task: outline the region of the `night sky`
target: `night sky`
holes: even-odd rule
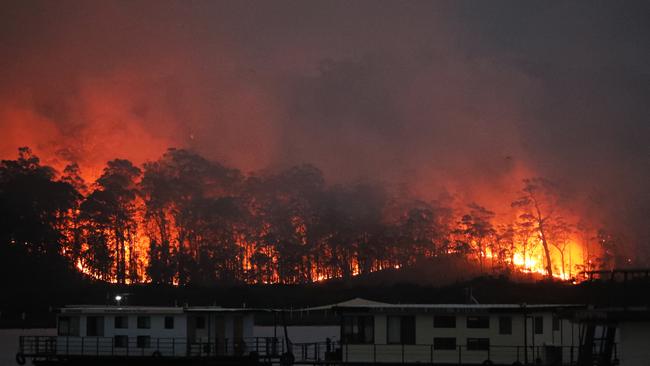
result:
[[[430,199],[446,192],[493,207],[496,211],[507,208],[524,178],[539,175],[557,182],[571,199],[571,207],[590,219],[615,224],[626,231],[644,256],[650,252],[650,2],[448,1],[271,1],[183,1],[4,1],[0,7],[0,158],[14,158],[18,146],[29,146],[49,164],[59,167],[76,160],[89,175],[96,176],[106,161],[119,156],[139,163],[157,158],[169,146],[192,148],[204,156],[247,171],[278,169],[306,161],[322,169],[329,182],[379,181],[391,186],[404,186],[417,195]]]

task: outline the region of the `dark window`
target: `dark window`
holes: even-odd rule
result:
[[[535,316],[534,319],[534,328],[535,334],[542,334],[544,333],[543,320],[543,316]]]
[[[114,328],[117,329],[128,329],[128,316],[115,316],[114,324]]]
[[[374,341],[374,317],[370,316],[343,316],[342,339],[344,343],[353,344],[372,344]]]
[[[489,338],[467,338],[467,350],[488,350],[490,345]]]
[[[204,329],[205,327],[205,318],[201,316],[196,318],[196,328],[199,329]]]
[[[512,334],[512,318],[509,316],[500,316],[499,319],[499,334],[504,335],[508,335]]]
[[[434,343],[433,345],[435,350],[455,350],[456,348],[456,338],[450,337],[439,337],[441,338],[436,337],[435,339],[434,337]]]
[[[150,336],[137,336],[137,348],[149,348],[151,347]]]
[[[128,344],[128,336],[124,335],[115,335],[114,338],[114,347],[117,348],[126,348]]]
[[[560,321],[559,317],[555,316],[553,316],[552,329],[554,331],[559,331],[560,329]]]
[[[88,316],[86,319],[86,336],[104,336],[104,318],[99,316]]]
[[[63,336],[79,336],[79,317],[60,316],[58,319],[58,324],[57,331],[58,335]]]
[[[388,316],[387,321],[387,330],[388,334],[387,341],[390,344],[415,344],[415,320],[414,316]]]
[[[174,327],[174,317],[172,316],[166,316],[164,320],[164,325],[165,329],[173,329]]]
[[[489,328],[489,316],[468,316],[467,319],[467,328]]]
[[[456,316],[450,315],[452,316],[444,315],[436,315],[438,316],[434,316],[434,328],[455,328],[456,326]]]
[[[138,316],[137,319],[137,328],[140,329],[150,329],[151,327],[151,320],[149,316]]]

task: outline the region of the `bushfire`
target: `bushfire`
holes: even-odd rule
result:
[[[498,215],[476,203],[465,203],[451,198],[429,201],[395,195],[380,186],[363,184],[328,186],[319,170],[309,164],[274,173],[244,175],[239,171],[205,159],[191,151],[170,149],[159,159],[139,167],[126,160],[118,159],[108,162],[101,175],[91,183],[86,182],[76,165],[67,166],[60,174],[41,163],[27,148],[22,148],[16,160],[4,160],[0,165],[0,193],[5,196],[5,208],[15,221],[6,236],[12,245],[31,255],[58,255],[79,271],[95,280],[129,284],[146,282],[181,285],[192,283],[305,283],[351,277],[389,269],[399,269],[424,263],[428,259],[461,258],[484,273],[538,274],[552,278],[576,281],[580,271],[609,266],[614,250],[605,232],[577,224],[580,220],[565,213],[559,191],[552,183],[540,178],[524,180],[521,191],[511,198],[511,213]],[[43,235],[28,235],[22,229],[31,224],[30,218],[39,222],[32,230],[43,230]]]

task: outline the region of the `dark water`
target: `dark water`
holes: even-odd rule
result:
[[[18,338],[22,335],[56,335],[56,329],[0,329],[0,366],[16,366],[15,357],[18,347]]]

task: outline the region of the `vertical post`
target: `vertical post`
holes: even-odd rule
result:
[[[405,359],[405,346],[403,342],[402,341],[401,348],[401,355],[402,363],[404,363]]]
[[[527,338],[528,332],[528,318],[526,312],[526,306],[525,302],[522,306],[523,310],[524,331],[524,365],[528,365],[528,342]]]
[[[536,362],[537,357],[536,354],[536,347],[535,349],[536,344],[535,340],[536,328],[536,322],[537,324],[536,318],[535,316],[531,316],[533,329],[532,330],[532,335],[531,333],[532,340],[533,358],[533,362]]]
[[[460,365],[462,364],[461,347],[463,347],[459,345],[458,348],[458,364]]]
[[[433,366],[433,348],[434,350],[433,346],[434,348],[433,344],[431,345],[430,346],[430,362]]]
[[[99,337],[97,337],[96,340],[96,355],[99,356]]]
[[[519,346],[516,346],[516,361],[519,362],[520,358],[519,350]]]
[[[81,355],[84,355],[84,341],[85,337],[81,337]]]
[[[376,345],[377,344],[373,343],[373,362],[375,363],[377,362],[376,355]]]

